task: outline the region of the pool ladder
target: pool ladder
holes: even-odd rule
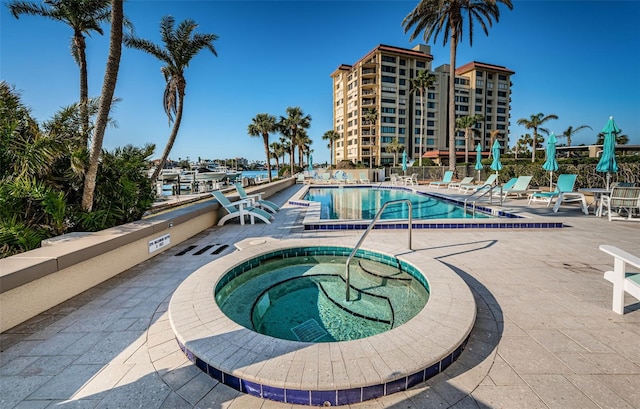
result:
[[[500,207],[503,203],[503,192],[502,185],[498,184],[493,186],[490,184],[485,184],[477,189],[477,190],[464,200],[464,208],[466,213],[468,201],[477,194],[480,196],[475,197],[473,201],[471,202],[472,206],[472,216],[475,217],[476,207],[476,202],[481,198],[488,194],[489,194],[489,203],[492,204],[494,190],[499,189],[500,197]],[[484,188],[488,187],[488,189]]]
[[[353,258],[367,236],[372,229],[386,207],[391,204],[395,204],[403,202],[407,203],[409,208],[408,215],[408,248],[412,251],[412,202],[408,199],[399,199],[385,202],[376,214],[371,222],[354,247],[347,259],[346,264],[345,276],[346,286],[346,301],[350,301],[350,263],[352,258]]]

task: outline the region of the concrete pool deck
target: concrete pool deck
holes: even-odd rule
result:
[[[625,316],[611,311],[612,285],[603,278],[603,272],[612,268],[613,259],[597,249],[600,244],[615,245],[636,255],[640,254],[640,222],[610,221],[581,213],[577,206],[563,206],[557,215],[540,203],[527,206],[526,199],[509,199],[503,207],[551,220],[561,220],[568,226],[561,229],[413,230],[413,250],[452,268],[472,290],[477,306],[477,318],[467,347],[457,361],[440,374],[404,392],[345,407],[362,408],[640,408],[640,341],[640,305],[628,297]],[[171,295],[182,281],[200,267],[233,251],[233,243],[252,237],[291,238],[313,242],[318,238],[333,240],[336,245],[354,245],[363,231],[305,231],[302,226],[305,209],[285,204],[272,225],[229,225],[212,228],[92,289],[0,335],[0,408],[39,408],[52,407],[95,408],[294,408],[305,407],[259,399],[239,392],[216,381],[190,363],[177,344],[166,313]],[[378,242],[395,247],[406,242],[407,231],[372,231],[365,243],[368,248]],[[283,205],[301,186],[297,185],[269,199]],[[200,246],[230,245],[218,254],[194,254]],[[189,246],[197,246],[192,252],[177,256]]]

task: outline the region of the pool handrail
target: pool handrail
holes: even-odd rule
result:
[[[474,195],[479,194],[472,202],[472,216],[475,217],[476,204],[477,200],[478,200],[487,194],[490,194],[489,199],[489,203],[492,204],[493,194],[494,189],[499,189],[500,193],[500,207],[503,203],[503,189],[501,184],[492,185],[490,184],[485,184],[479,188],[464,200],[464,208],[466,212],[468,202]]]
[[[386,207],[388,205],[403,202],[408,203],[409,210],[408,213],[408,248],[412,251],[412,204],[410,199],[398,199],[385,202],[378,211],[354,247],[347,259],[346,264],[345,276],[346,286],[346,301],[350,301],[350,263],[352,258],[353,258],[367,236]]]

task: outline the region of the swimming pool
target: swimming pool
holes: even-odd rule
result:
[[[412,228],[417,229],[520,229],[561,228],[566,227],[563,221],[549,218],[534,218],[521,212],[514,212],[498,206],[476,205],[476,214],[481,213],[486,217],[475,217],[471,216],[456,218],[435,218],[413,219]],[[354,218],[338,219],[323,218],[321,203],[305,199],[308,190],[316,188],[311,186],[305,186],[287,201],[289,205],[298,207],[307,208],[302,223],[305,230],[366,230],[373,219],[355,218],[358,212],[352,211]],[[385,185],[381,185],[376,187],[362,186],[349,187],[335,186],[322,187],[328,190],[346,190],[354,192],[359,190],[363,192],[372,191],[397,191],[436,198],[441,201],[463,207],[465,202],[459,198],[436,192],[422,192],[413,188]],[[377,221],[373,228],[377,230],[408,229],[408,222],[406,218],[390,218]]]
[[[368,188],[321,188],[315,187],[309,189],[304,197],[305,200],[321,203],[320,219],[353,219],[372,220],[384,203],[394,200],[407,199],[412,202],[412,216],[414,220],[429,219],[445,219],[482,218],[493,217],[489,214],[477,212],[473,215],[466,211],[464,207],[450,201],[445,201],[421,192],[415,192],[407,190]],[[399,219],[408,219],[408,207],[405,202],[389,206],[381,215],[380,220]]]

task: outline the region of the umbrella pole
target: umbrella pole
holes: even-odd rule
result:
[[[611,175],[610,173],[607,173],[606,180],[606,189],[609,190],[610,183],[610,179]]]
[[[550,192],[553,191],[552,185],[553,183],[552,184],[553,176],[553,171],[551,171],[550,174]]]

